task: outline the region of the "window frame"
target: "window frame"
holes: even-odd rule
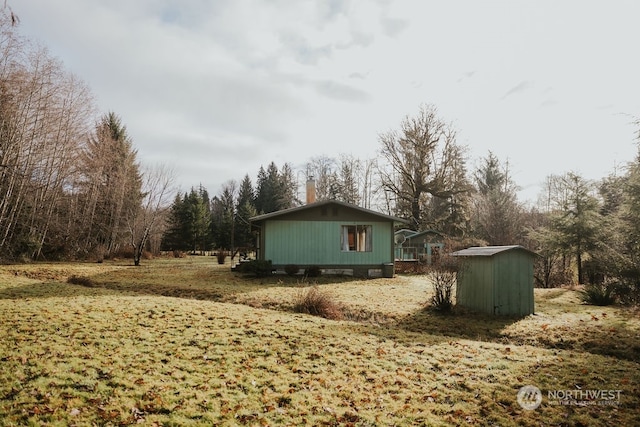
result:
[[[373,252],[373,234],[372,232],[373,226],[369,224],[342,224],[340,230],[340,244],[341,252]]]

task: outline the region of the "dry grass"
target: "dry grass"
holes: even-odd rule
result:
[[[293,310],[298,313],[310,314],[332,320],[343,320],[343,309],[341,305],[335,301],[331,294],[325,291],[320,290],[318,286],[313,286],[299,291],[295,298]]]
[[[101,264],[55,264],[0,267],[0,425],[200,425],[640,425],[640,368],[640,323],[637,312],[618,307],[596,307],[581,305],[577,292],[566,290],[536,290],[536,315],[522,319],[496,318],[459,312],[445,318],[423,309],[430,287],[420,276],[362,281],[321,277],[311,284],[284,276],[250,280],[234,275],[210,256],[178,259],[149,261],[139,268],[108,262]],[[622,389],[619,406],[559,406],[546,401],[535,411],[522,410],[515,400],[518,389],[525,384],[535,384],[543,390]],[[290,312],[300,290],[315,287],[345,307],[350,320],[336,321]],[[66,283],[73,276],[90,279],[91,287]]]

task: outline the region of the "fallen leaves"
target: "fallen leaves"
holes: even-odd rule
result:
[[[637,326],[627,327],[614,312],[589,312],[579,306],[570,308],[578,313],[543,315],[515,322],[469,319],[464,316],[440,319],[423,312],[392,314],[392,308],[384,307],[384,325],[349,321],[337,323],[265,309],[257,310],[241,305],[187,299],[110,293],[98,295],[99,289],[75,287],[73,297],[58,298],[55,294],[28,300],[0,300],[0,333],[4,333],[0,378],[0,412],[12,423],[28,415],[36,421],[50,420],[52,424],[115,425],[142,423],[149,425],[178,424],[188,418],[204,425],[354,425],[424,423],[443,424],[449,417],[457,423],[480,424],[489,419],[497,425],[510,424],[513,413],[519,414],[513,384],[544,383],[546,388],[574,385],[576,373],[585,381],[597,381],[627,390],[640,380],[634,363],[598,354],[605,339],[594,340],[591,352],[579,352],[579,334],[593,330],[605,336],[615,330],[620,337]],[[293,286],[271,284],[258,286],[236,283],[237,299],[266,301],[275,294],[284,299]],[[364,293],[376,284],[355,282],[345,284]],[[96,284],[111,281],[124,289],[131,287],[108,278],[95,278]],[[611,414],[611,421],[625,426],[625,415]],[[151,293],[153,281],[145,278],[144,290]],[[545,408],[545,416],[561,413],[555,408]],[[77,296],[78,288],[90,294]],[[405,282],[396,281],[399,291]],[[127,270],[132,276],[140,270]],[[23,408],[23,414],[10,408]],[[377,310],[373,303],[368,312]]]

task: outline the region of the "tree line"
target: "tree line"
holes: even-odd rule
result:
[[[638,293],[640,277],[640,154],[624,168],[598,181],[590,181],[573,172],[549,176],[536,206],[525,206],[517,197],[518,187],[510,173],[510,164],[490,151],[471,168],[468,147],[458,142],[456,129],[442,118],[434,105],[426,105],[400,122],[398,128],[378,134],[379,154],[369,160],[348,155],[311,157],[301,170],[271,162],[257,171],[255,185],[247,172],[240,182],[230,178],[213,197],[201,184],[186,192],[172,192],[173,174],[164,167],[143,168],[123,120],[114,111],[99,115],[89,88],[44,49],[19,36],[14,19],[4,11],[0,17],[0,259],[99,259],[129,253],[138,264],[144,251],[157,252],[164,250],[194,251],[251,249],[255,239],[248,221],[253,216],[302,205],[305,197],[299,194],[307,179],[314,178],[317,200],[335,199],[406,219],[413,230],[434,229],[448,237],[452,248],[474,245],[520,244],[541,254],[535,276],[537,285],[547,287],[565,283],[610,280]]]
[[[148,242],[159,239],[153,232],[170,191],[171,173],[159,167],[144,171],[126,127],[113,111],[99,116],[88,85],[65,69],[60,61],[52,57],[45,48],[35,45],[18,34],[15,19],[3,9],[0,13],[0,260],[103,258],[126,250],[132,254],[137,264]]]
[[[576,283],[602,283],[605,279],[631,298],[640,297],[640,262],[638,249],[640,233],[640,154],[623,168],[600,180],[590,181],[574,172],[549,175],[535,206],[528,206],[518,200],[518,187],[511,174],[509,163],[489,152],[469,171],[468,147],[457,143],[455,130],[440,117],[435,106],[422,106],[415,116],[406,116],[399,128],[379,135],[380,155],[375,159],[361,160],[344,154],[336,158],[324,156],[311,158],[300,172],[286,164],[279,168],[273,162],[258,171],[255,187],[247,173],[239,186],[233,179],[225,183],[217,196],[210,198],[202,186],[178,196],[173,203],[163,244],[164,249],[198,250],[252,248],[254,240],[248,220],[253,216],[301,205],[305,200],[297,192],[311,176],[316,181],[317,200],[334,199],[373,209],[409,220],[409,228],[420,231],[431,229],[446,235],[451,250],[474,245],[522,245],[539,254],[535,274],[536,286],[547,287]]]

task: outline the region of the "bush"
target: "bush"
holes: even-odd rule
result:
[[[287,275],[292,276],[296,275],[300,269],[298,265],[294,264],[287,264],[286,266],[285,264],[284,270]]]
[[[323,292],[316,286],[299,291],[294,304],[294,312],[309,314],[333,320],[339,320],[343,318],[343,314],[341,305],[335,301],[332,296],[325,292]]]
[[[454,305],[453,300],[453,290],[457,283],[458,269],[456,265],[452,263],[451,264],[444,263],[433,266],[427,273],[427,277],[432,283],[434,294],[431,299],[431,306],[435,309],[439,311],[448,313],[452,310]]]
[[[254,275],[256,277],[265,277],[271,275],[273,272],[272,260],[251,260],[251,261],[239,263],[237,267],[237,271],[244,274]]]
[[[618,280],[614,288],[614,293],[617,298],[617,301],[626,305],[640,305],[640,267],[633,265],[624,269],[621,269],[616,276]]]
[[[305,271],[305,276],[308,277],[317,277],[321,276],[322,272],[319,266],[315,265],[311,266],[309,266]]]
[[[592,305],[605,306],[615,303],[616,298],[614,292],[615,284],[608,281],[601,283],[587,284],[581,292],[581,298],[584,303]]]
[[[222,250],[219,250],[217,253],[217,260],[218,264],[224,264],[227,256],[226,252]]]
[[[640,305],[640,283],[637,281],[633,281],[623,280],[616,284],[614,288],[614,294],[616,297],[618,302],[625,305]]]

